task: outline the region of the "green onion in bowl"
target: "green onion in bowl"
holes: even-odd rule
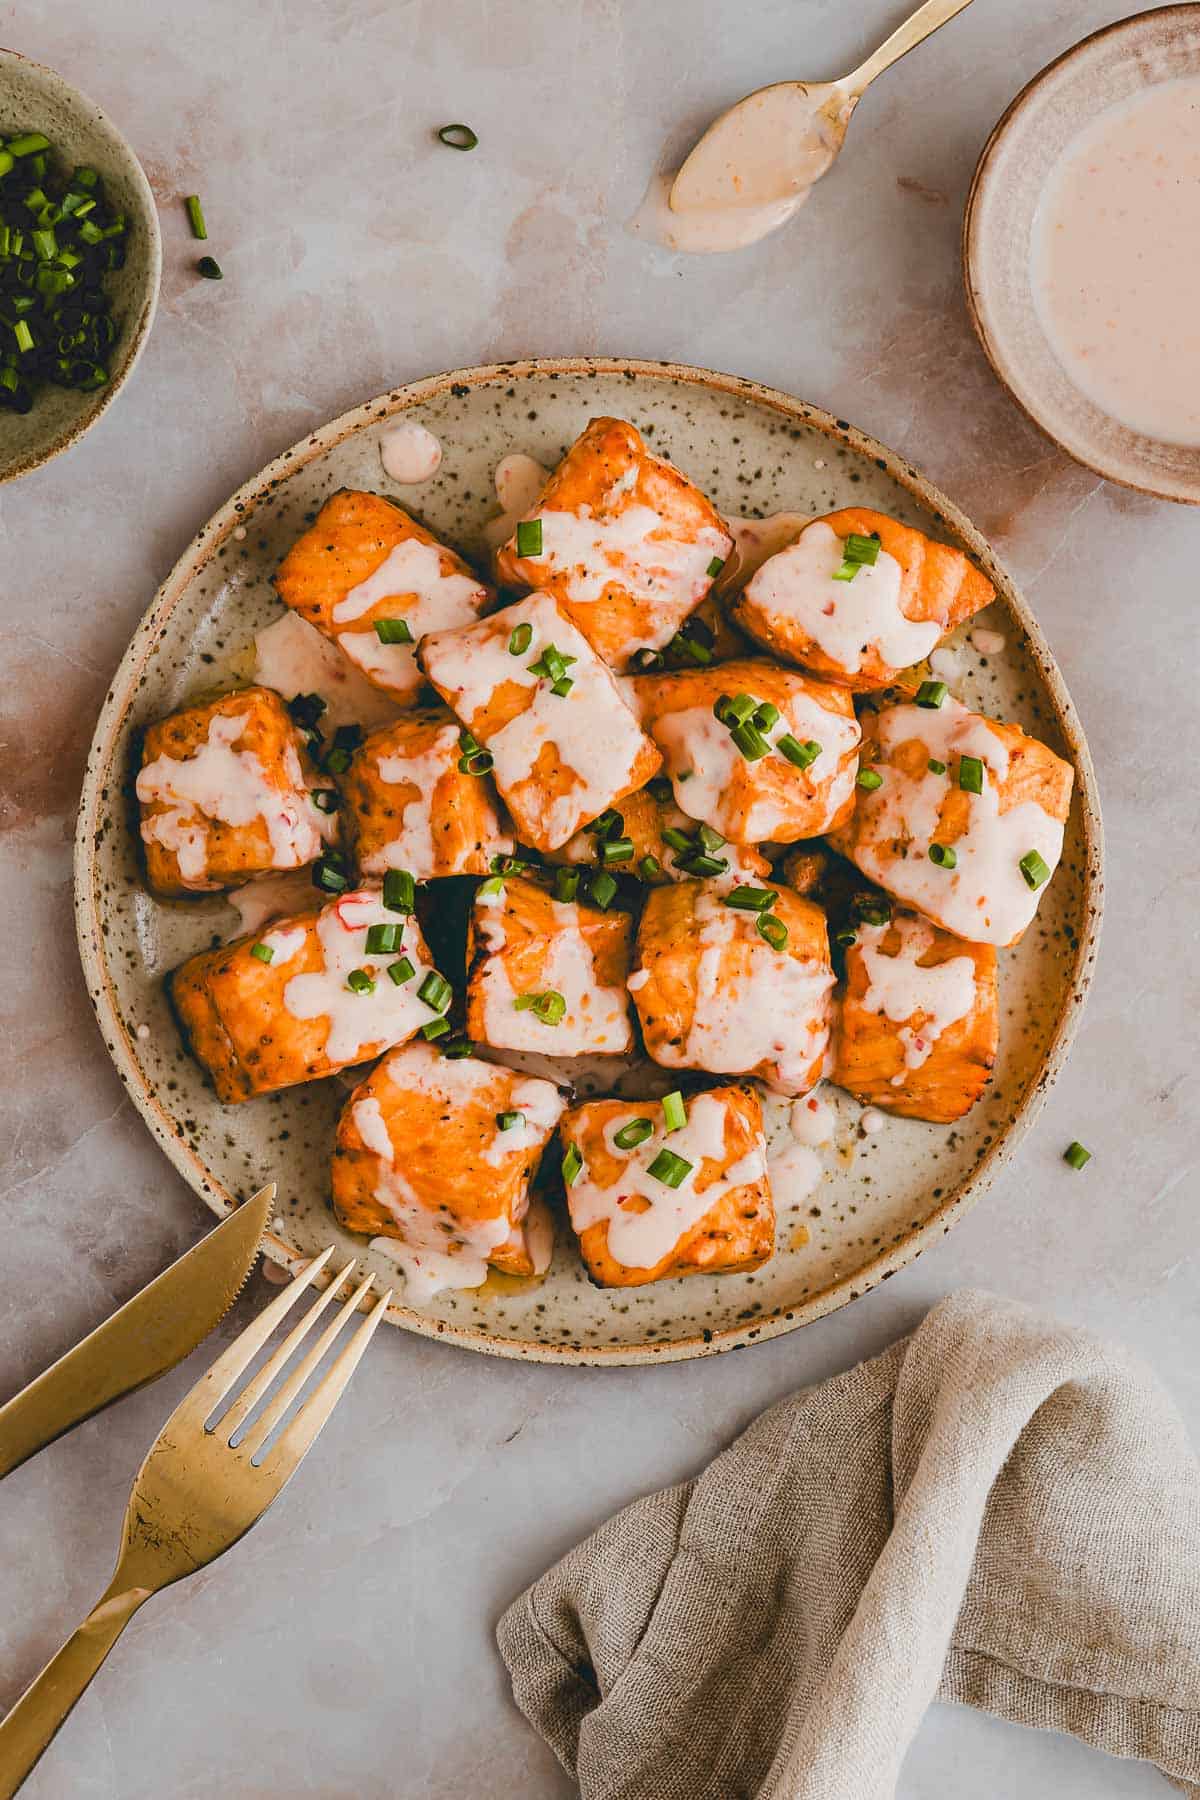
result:
[[[0,406],[21,414],[31,412],[39,390],[49,384],[87,393],[106,385],[110,372],[110,353],[118,335],[105,278],[125,264],[128,220],[108,204],[99,171],[87,164],[65,172],[44,133],[29,129],[0,139]]]

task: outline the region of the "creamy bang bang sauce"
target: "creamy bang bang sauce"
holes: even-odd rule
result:
[[[1031,231],[1031,278],[1036,309],[1044,332],[1070,381],[1103,411],[1133,429],[1161,440],[1184,444],[1200,444],[1200,305],[1196,293],[1200,262],[1200,76],[1157,83],[1106,109],[1069,143],[1047,180]]]

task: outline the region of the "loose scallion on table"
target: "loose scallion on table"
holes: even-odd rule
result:
[[[48,384],[83,392],[98,390],[110,379],[109,359],[119,331],[104,278],[125,264],[128,223],[107,201],[98,171],[83,164],[66,173],[43,132],[29,131],[0,139],[0,406],[22,414],[31,411],[39,389]]]

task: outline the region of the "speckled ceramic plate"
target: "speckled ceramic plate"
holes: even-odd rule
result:
[[[0,408],[0,482],[28,473],[75,443],[109,407],[131,374],[147,338],[155,313],[161,266],[161,247],[157,211],[149,183],[132,149],[97,105],[54,71],[10,49],[0,48],[0,135],[37,128],[50,137],[55,150],[70,164],[91,164],[101,172],[108,197],[130,222],[125,267],[109,278],[118,336],[109,358],[109,381],[90,394],[51,386],[41,390],[30,413],[22,415]]]
[[[986,143],[974,175],[963,221],[963,265],[967,302],[980,342],[996,373],[1025,412],[1068,454],[1108,479],[1166,499],[1200,505],[1200,447],[1162,441],[1135,430],[1109,415],[1070,381],[1041,326],[1031,283],[1030,246],[1034,219],[1047,179],[1073,137],[1104,109],[1158,83],[1200,73],[1200,3],[1164,6],[1117,21],[1084,39],[1036,75],[1012,102]]]
[[[481,552],[481,525],[497,511],[491,475],[500,457],[518,449],[552,465],[594,414],[627,416],[729,514],[824,511],[857,501],[957,541],[981,562],[1000,593],[983,622],[1006,636],[1004,653],[984,659],[963,642],[953,686],[968,703],[1018,722],[1074,761],[1079,781],[1062,864],[1022,945],[1001,955],[1002,1036],[997,1076],[984,1101],[955,1129],[893,1119],[873,1138],[860,1137],[857,1106],[843,1096],[824,1178],[809,1198],[780,1216],[777,1255],[753,1274],[695,1277],[622,1292],[592,1286],[565,1231],[548,1278],[538,1286],[495,1276],[478,1292],[444,1294],[421,1310],[394,1303],[390,1315],[404,1327],[497,1354],[553,1361],[636,1362],[693,1356],[785,1332],[854,1299],[935,1242],[978,1197],[1030,1123],[1067,1050],[1090,974],[1101,907],[1101,834],[1092,765],[1065,686],[1035,622],[981,535],[898,455],[824,411],[744,380],[680,366],[601,360],[533,362],[456,372],[399,389],[346,414],[288,451],[232,497],[191,544],[137,630],[115,679],[96,730],[82,796],[75,864],[78,928],[84,968],[107,1046],[135,1104],[176,1167],[218,1215],[270,1177],[280,1182],[279,1215],[265,1245],[271,1258],[292,1269],[333,1238],[391,1282],[395,1267],[337,1228],[328,1209],[326,1173],[336,1114],[347,1090],[336,1078],[233,1108],[222,1108],[182,1047],[164,996],[163,975],[190,953],[235,930],[235,914],[220,898],[163,906],[144,891],[131,809],[131,757],[137,729],[217,683],[248,677],[253,636],[280,611],[268,579],[285,550],[331,492],[344,484],[393,493],[469,554]],[[419,488],[395,489],[380,468],[379,435],[402,412],[436,432],[446,452],[437,477]]]

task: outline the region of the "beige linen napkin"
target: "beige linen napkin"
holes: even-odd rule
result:
[[[883,1355],[771,1409],[694,1481],[638,1501],[600,1528],[508,1609],[498,1633],[518,1704],[592,1800],[886,1800],[922,1714],[935,1697],[968,1703],[1020,1724],[1062,1730],[1114,1755],[1151,1759],[1184,1793],[1200,1798],[1200,1471],[1173,1404],[1128,1353],[989,1295],[965,1291],[936,1306],[915,1333]]]

